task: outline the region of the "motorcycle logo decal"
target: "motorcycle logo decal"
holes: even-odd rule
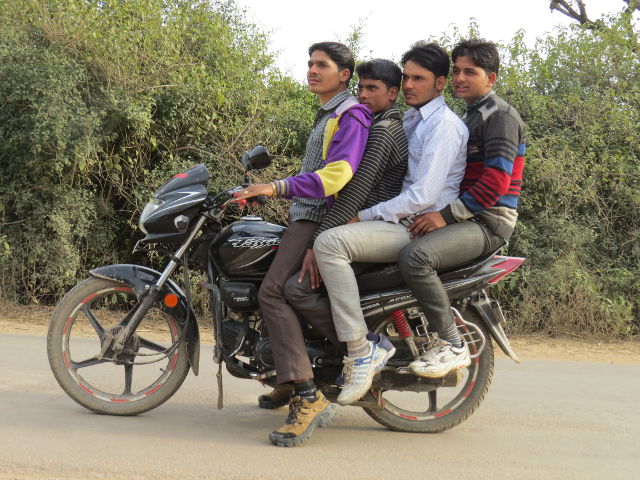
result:
[[[279,238],[253,237],[251,238],[241,239],[229,242],[235,248],[242,248],[259,249],[272,246],[277,246],[281,243]]]

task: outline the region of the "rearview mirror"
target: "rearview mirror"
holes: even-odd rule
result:
[[[256,146],[249,151],[244,153],[241,159],[241,162],[246,173],[247,172],[253,170],[258,170],[266,168],[271,164],[271,159],[268,150],[263,146]]]

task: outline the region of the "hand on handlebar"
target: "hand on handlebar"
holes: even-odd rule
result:
[[[271,184],[254,184],[246,187],[238,192],[234,193],[234,198],[231,202],[244,206],[247,202],[254,203],[254,202],[261,203],[265,203],[258,198],[261,197],[271,197],[273,194],[273,188]]]

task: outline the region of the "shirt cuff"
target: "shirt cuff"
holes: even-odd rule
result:
[[[371,208],[360,211],[356,214],[361,222],[366,221],[370,221],[374,220],[374,216],[371,210]]]
[[[284,179],[282,180],[276,180],[272,182],[275,186],[275,196],[282,197],[286,197],[287,195],[289,190],[289,186],[288,179]]]

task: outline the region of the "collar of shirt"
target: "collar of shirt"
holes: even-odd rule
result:
[[[418,111],[419,111],[422,118],[422,120],[426,120],[435,112],[441,107],[445,106],[445,102],[444,97],[440,95],[421,107]]]
[[[351,95],[350,90],[346,89],[337,94],[328,101],[328,102],[321,106],[321,110],[328,111],[335,109],[339,105]]]
[[[405,113],[403,120],[403,125],[408,139],[413,134],[420,122],[426,120],[440,108],[446,105],[444,98],[442,96],[438,96],[423,106],[419,109],[412,108]]]
[[[496,93],[492,90],[471,104],[466,106],[465,108],[465,112],[478,107],[482,104],[490,97]]]
[[[394,106],[393,106],[388,109],[380,112],[374,115],[374,119],[373,124],[378,122],[389,118],[393,118],[400,119],[402,118],[399,110]]]

